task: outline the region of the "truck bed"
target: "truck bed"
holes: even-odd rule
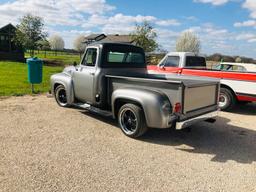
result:
[[[108,83],[108,95],[111,96],[114,91],[118,89],[124,88],[128,88],[149,89],[157,92],[162,93],[168,96],[169,101],[173,104],[178,103],[182,103],[182,113],[179,118],[182,120],[200,115],[204,113],[212,111],[216,111],[217,107],[219,87],[219,81],[215,79],[207,80],[207,81],[203,78],[198,80],[193,77],[189,77],[177,75],[167,75],[169,76],[161,75],[156,75],[149,74],[145,75],[135,76],[137,77],[126,76],[106,75]],[[108,100],[110,103],[111,99],[109,96]]]

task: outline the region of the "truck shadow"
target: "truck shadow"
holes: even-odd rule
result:
[[[250,103],[248,104],[239,104],[229,113],[234,113],[244,115],[256,115],[256,103]]]
[[[86,110],[81,110],[80,113],[96,120],[98,120],[108,124],[114,127],[119,129],[117,122],[111,117],[109,116],[105,116],[101,114],[98,114],[98,113]]]
[[[204,122],[199,123],[191,127],[191,130],[187,129],[178,131],[171,129],[150,129],[145,135],[138,139],[139,141],[146,142],[158,145],[169,146],[174,146],[177,150],[190,153],[200,154],[204,154],[213,155],[211,161],[224,163],[231,160],[244,164],[250,164],[256,161],[256,131],[249,129],[229,124],[230,120],[226,118],[222,117],[218,117],[217,121],[213,124],[208,123]],[[119,129],[116,121],[109,117],[104,116],[91,112],[84,110],[81,111],[82,114],[111,125],[114,127]]]
[[[204,122],[198,124],[191,127],[191,131],[181,130],[182,131],[170,130],[152,129],[140,140],[147,142],[162,145],[174,146],[178,150],[190,153],[203,154],[209,154],[214,156],[211,160],[216,162],[220,162],[224,163],[230,160],[245,164],[250,164],[256,161],[256,131],[228,124],[230,121],[225,118],[219,117],[216,123],[210,124]],[[185,148],[181,145],[187,145]]]

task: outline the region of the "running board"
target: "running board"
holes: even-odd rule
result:
[[[80,103],[76,103],[74,104],[73,105],[73,106],[83,109],[87,110],[91,112],[97,113],[104,116],[109,117],[113,117],[112,112],[104,110],[102,110],[98,108],[92,106],[88,104]]]

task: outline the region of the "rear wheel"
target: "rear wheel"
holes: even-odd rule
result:
[[[55,89],[54,93],[56,101],[57,101],[58,105],[60,105],[62,107],[67,107],[69,106],[67,102],[67,97],[65,87],[62,85],[58,85]]]
[[[235,105],[236,103],[236,99],[232,92],[229,89],[225,88],[221,88],[220,91],[219,101],[219,105],[220,109],[224,111],[228,111],[232,109]]]
[[[145,117],[143,111],[139,106],[132,104],[124,104],[120,109],[118,115],[118,121],[121,128],[121,129],[125,135],[132,138],[136,138],[142,136],[148,129],[147,125],[146,124]]]

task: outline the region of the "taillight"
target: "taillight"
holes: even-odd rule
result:
[[[182,107],[181,103],[176,103],[174,107],[174,112],[177,113],[181,113],[182,109]]]

